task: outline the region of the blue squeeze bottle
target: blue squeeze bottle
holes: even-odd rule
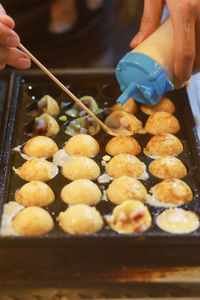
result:
[[[133,50],[125,55],[119,62],[116,68],[116,77],[122,91],[122,93],[117,100],[117,104],[123,105],[131,96],[135,100],[142,103],[155,105],[166,92],[174,89],[173,81],[174,77],[173,68],[173,49],[174,45],[173,36],[173,29],[169,16],[159,27],[159,28]]]

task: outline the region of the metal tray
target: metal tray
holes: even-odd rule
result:
[[[55,178],[47,182],[52,188],[56,195],[56,200],[46,208],[50,213],[54,219],[55,225],[54,229],[47,234],[39,236],[23,237],[25,236],[4,237],[0,237],[0,247],[25,247],[29,248],[34,247],[38,248],[45,247],[59,247],[63,246],[79,248],[84,247],[111,247],[118,246],[122,247],[126,246],[130,249],[135,249],[136,246],[145,247],[148,245],[155,249],[158,246],[200,246],[200,229],[192,233],[181,235],[167,233],[158,228],[155,223],[156,216],[164,209],[149,206],[153,222],[151,227],[147,232],[129,235],[119,234],[111,230],[106,224],[100,232],[89,235],[78,235],[72,236],[62,231],[58,225],[56,218],[59,212],[64,210],[68,207],[60,198],[60,190],[68,181],[60,172]],[[48,94],[55,98],[60,103],[63,101],[68,101],[72,103],[71,99],[44,74],[39,71],[32,71],[20,72],[12,73],[11,84],[11,92],[8,101],[8,110],[5,120],[3,153],[2,154],[0,177],[0,216],[2,215],[3,205],[8,202],[14,200],[14,194],[17,189],[22,186],[25,182],[16,175],[12,170],[12,166],[19,167],[24,161],[20,156],[11,149],[16,146],[22,144],[31,137],[28,134],[33,119],[27,113],[31,105],[34,105],[36,99],[40,99],[43,95]],[[199,172],[200,160],[199,156],[200,148],[193,117],[185,89],[172,92],[167,95],[173,100],[176,107],[176,116],[180,122],[181,128],[177,135],[181,140],[184,146],[184,152],[178,156],[186,166],[188,170],[188,174],[183,179],[192,188],[194,195],[193,201],[181,207],[194,211],[200,216],[200,203],[199,199],[200,191],[200,174]],[[90,95],[94,97],[101,107],[113,104],[115,100],[120,93],[113,69],[104,70],[53,70],[58,79],[71,89],[78,97],[85,95]],[[105,170],[101,165],[101,157],[105,155],[104,148],[105,144],[111,137],[102,131],[95,136],[102,148],[101,152],[95,159],[101,168],[102,174]],[[108,214],[115,207],[108,201],[101,201],[96,207],[102,215]],[[60,123],[61,131],[54,139],[60,149],[69,137],[64,132],[64,124]],[[148,180],[142,181],[148,190],[154,185],[161,181],[150,175]],[[150,134],[140,135],[138,134],[134,136],[139,142],[143,148],[151,136]],[[142,153],[137,156],[148,166],[151,160]],[[144,122],[148,117],[138,109],[136,116]],[[105,189],[108,184],[101,184],[100,188]],[[59,115],[63,115],[63,109]]]

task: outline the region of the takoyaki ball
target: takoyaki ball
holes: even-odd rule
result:
[[[169,98],[165,97],[163,97],[156,105],[146,104],[141,105],[141,109],[145,114],[150,115],[156,112],[163,112],[174,113],[175,111],[175,107],[173,103]]]
[[[33,134],[36,135],[54,136],[55,135],[60,131],[60,128],[56,120],[50,115],[46,113],[45,113],[35,119],[35,123],[33,129]]]
[[[145,127],[146,131],[151,134],[156,135],[154,134],[167,133],[171,133],[171,134],[175,133],[179,131],[180,127],[179,121],[177,119],[173,114],[166,112],[157,112],[151,115],[150,115],[146,122]]]
[[[108,216],[105,217],[111,228],[115,231],[119,233],[129,234],[138,233],[144,232],[144,231],[148,230],[152,223],[152,219],[147,207],[142,203],[140,201],[132,200],[128,200],[115,207],[112,213],[112,215]]]
[[[68,207],[66,211],[60,213],[58,217],[60,227],[66,232],[73,235],[78,234],[91,234],[99,231],[103,226],[103,220],[100,214],[96,209],[95,207],[91,207],[85,204],[79,204]]]
[[[20,167],[17,169],[13,168],[15,172],[18,176],[24,180],[29,181],[47,181],[53,178],[57,175],[58,171],[58,167],[54,164],[50,162],[43,159],[36,158],[27,161]]]
[[[108,154],[112,156],[115,156],[119,154],[124,153],[135,155],[138,155],[141,151],[141,147],[137,140],[132,137],[128,136],[115,136],[117,137],[113,137],[106,145],[105,149]]]
[[[100,169],[96,162],[90,158],[86,157],[79,156],[72,159],[65,163],[62,169],[62,172],[65,177],[71,180],[82,179],[87,179],[92,180],[96,178],[100,175]]]
[[[142,129],[142,122],[138,119],[132,114],[128,113],[124,111],[116,111],[112,113],[105,119],[105,124],[117,135],[130,135],[134,134],[138,132]]]
[[[53,202],[55,200],[55,196],[53,191],[52,190],[46,183],[39,181],[32,181],[28,183],[27,183],[20,188],[15,194],[15,200],[20,204],[24,206],[42,206],[40,207],[46,206]]]
[[[49,158],[53,156],[58,150],[58,148],[56,144],[51,138],[44,136],[37,136],[28,140],[25,144],[23,148],[23,153],[29,157],[42,158]]]
[[[116,104],[111,107],[110,106],[110,110],[111,112],[118,111],[124,111],[129,113],[133,113],[134,114],[137,110],[137,105],[134,99],[133,98],[129,98],[123,105]]]
[[[108,199],[115,204],[120,204],[123,202],[127,200],[135,200],[142,201],[146,200],[147,192],[147,191],[143,184],[135,178],[126,176],[122,176],[120,177],[115,179],[109,186],[106,192]]]
[[[59,114],[60,110],[60,108],[57,102],[54,98],[49,95],[45,95],[39,100],[37,104],[39,109],[44,113],[46,113],[52,116]]]
[[[182,205],[192,200],[193,196],[193,194],[189,186],[183,181],[179,179],[165,179],[153,187],[149,191],[156,200],[162,203],[176,205]]]
[[[48,212],[44,209],[40,207],[39,207],[31,206],[33,207],[28,207],[20,211],[12,221],[12,226],[15,231],[20,234],[23,235],[29,236],[34,235],[39,235],[44,234],[52,230],[54,225],[53,219],[52,218]]]
[[[96,134],[100,131],[100,126],[94,119],[89,116],[87,116],[85,117],[78,118],[76,119],[71,121],[67,127],[66,125],[65,133],[71,136],[73,136],[79,134],[88,134],[92,136]]]
[[[98,142],[91,136],[86,134],[79,134],[70,138],[66,144],[65,144],[64,148],[67,153],[72,156],[84,156],[88,157],[95,156],[97,155],[100,149]]]
[[[183,146],[180,140],[175,136],[171,134],[167,133],[161,133],[152,137],[148,142],[146,146],[143,151],[145,155],[151,158],[157,158],[157,157],[166,155],[173,156],[180,154],[183,150]]]
[[[149,166],[149,170],[152,175],[161,179],[166,179],[181,178],[185,176],[186,176],[187,172],[186,168],[182,162],[177,158],[172,156],[162,156],[151,162],[151,164]]]
[[[164,211],[159,215],[158,216],[156,220],[156,223],[160,229],[161,228],[164,231],[175,234],[185,234],[190,233],[198,229],[199,227],[199,219],[197,215],[194,212],[185,210],[181,208],[169,208]]]
[[[78,179],[64,186],[62,190],[61,191],[61,197],[64,202],[68,204],[82,204],[93,205],[97,203],[101,200],[102,195],[100,190],[96,184],[91,181],[87,179]]]
[[[86,107],[92,111],[95,115],[100,113],[104,111],[103,110],[99,108],[99,107],[94,98],[90,96],[84,96],[78,99],[86,106]],[[87,115],[87,112],[80,106],[76,103],[75,103],[72,108],[66,111],[66,114],[72,117],[82,117]]]
[[[117,178],[124,175],[132,177],[141,179],[145,177],[146,173],[146,168],[145,164],[140,161],[136,156],[128,154],[119,154],[114,157],[110,160],[106,166],[105,170],[108,175],[113,178]]]

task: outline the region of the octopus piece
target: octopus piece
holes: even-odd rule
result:
[[[50,180],[56,176],[58,172],[58,167],[54,164],[50,162],[43,159],[36,158],[27,161],[20,167],[17,169],[13,167],[14,170],[17,175],[24,180],[29,181],[46,181]]]
[[[33,207],[28,207],[20,211],[12,221],[12,226],[14,230],[18,233],[22,235],[28,236],[45,234],[53,229],[54,223],[52,218],[48,212],[45,209],[38,207],[31,206]]]
[[[146,200],[147,192],[147,191],[143,184],[135,178],[126,176],[122,176],[120,177],[115,179],[109,186],[106,192],[108,198],[112,203],[116,204],[120,204],[125,201],[129,200],[133,200],[144,201]]]
[[[148,115],[150,115],[156,112],[163,112],[174,113],[175,111],[175,107],[173,103],[169,98],[165,97],[163,97],[156,105],[146,104],[141,105],[141,111]]]
[[[178,179],[183,177],[186,176],[187,172],[187,170],[184,164],[178,158],[171,156],[162,156],[151,162],[151,164],[149,166],[149,170],[152,175],[161,179],[172,179],[176,178]]]
[[[145,155],[151,158],[157,158],[160,156],[168,155],[169,156],[175,156],[179,154],[183,151],[183,146],[180,140],[175,136],[171,134],[167,133],[162,133],[154,136],[149,140],[146,146],[143,151]]]
[[[45,113],[35,119],[35,122],[33,128],[33,134],[36,135],[54,136],[55,135],[60,131],[60,128],[57,122],[53,117],[46,113]]]
[[[51,138],[44,136],[37,136],[28,140],[25,144],[23,148],[23,153],[29,157],[40,158],[49,158],[53,156],[58,150],[58,148],[56,144]]]
[[[132,234],[139,233],[147,231],[150,227],[152,223],[152,219],[148,209],[144,204],[139,201],[133,200],[128,200],[115,207],[111,215],[105,217],[107,222],[113,230],[119,233],[128,234]]]
[[[97,178],[100,174],[100,169],[96,162],[90,158],[81,156],[79,156],[70,160],[65,163],[62,169],[63,176],[71,180],[82,179],[86,179],[93,180]]]
[[[173,134],[179,131],[180,130],[180,126],[179,122],[176,117],[172,114],[167,112],[157,112],[150,115],[145,124],[145,130],[149,133],[154,135],[156,134],[165,133],[169,133]]]
[[[113,137],[106,145],[105,149],[108,154],[112,156],[115,156],[119,154],[125,153],[133,155],[138,155],[141,151],[141,147],[137,140],[135,138],[128,136],[115,136],[117,137]]]
[[[111,177],[113,178],[117,178],[124,175],[132,177],[139,179],[144,179],[148,178],[147,174],[146,173],[146,168],[145,164],[140,161],[136,156],[128,154],[119,154],[112,158],[108,163],[105,169],[106,173]]]
[[[78,234],[92,234],[99,231],[103,226],[103,220],[100,214],[96,209],[95,207],[91,207],[85,204],[79,204],[68,207],[66,211],[60,213],[58,217],[59,225],[64,231],[68,233],[73,235]]]
[[[41,207],[46,206],[53,202],[55,199],[55,195],[51,188],[45,183],[40,181],[32,181],[28,183],[27,183],[20,188],[20,189],[16,191],[15,196],[15,200],[20,204],[27,207],[30,206],[39,206]]]
[[[65,144],[64,148],[67,153],[68,154],[72,156],[84,156],[88,157],[95,156],[99,153],[100,148],[98,143],[92,136],[85,134],[79,134],[70,138],[66,144]]]

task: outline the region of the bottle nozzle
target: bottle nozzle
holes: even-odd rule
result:
[[[137,90],[138,90],[138,86],[137,84],[133,82],[134,83],[130,83],[128,86],[119,97],[116,101],[118,103],[116,104],[122,105],[131,97],[132,97]]]

